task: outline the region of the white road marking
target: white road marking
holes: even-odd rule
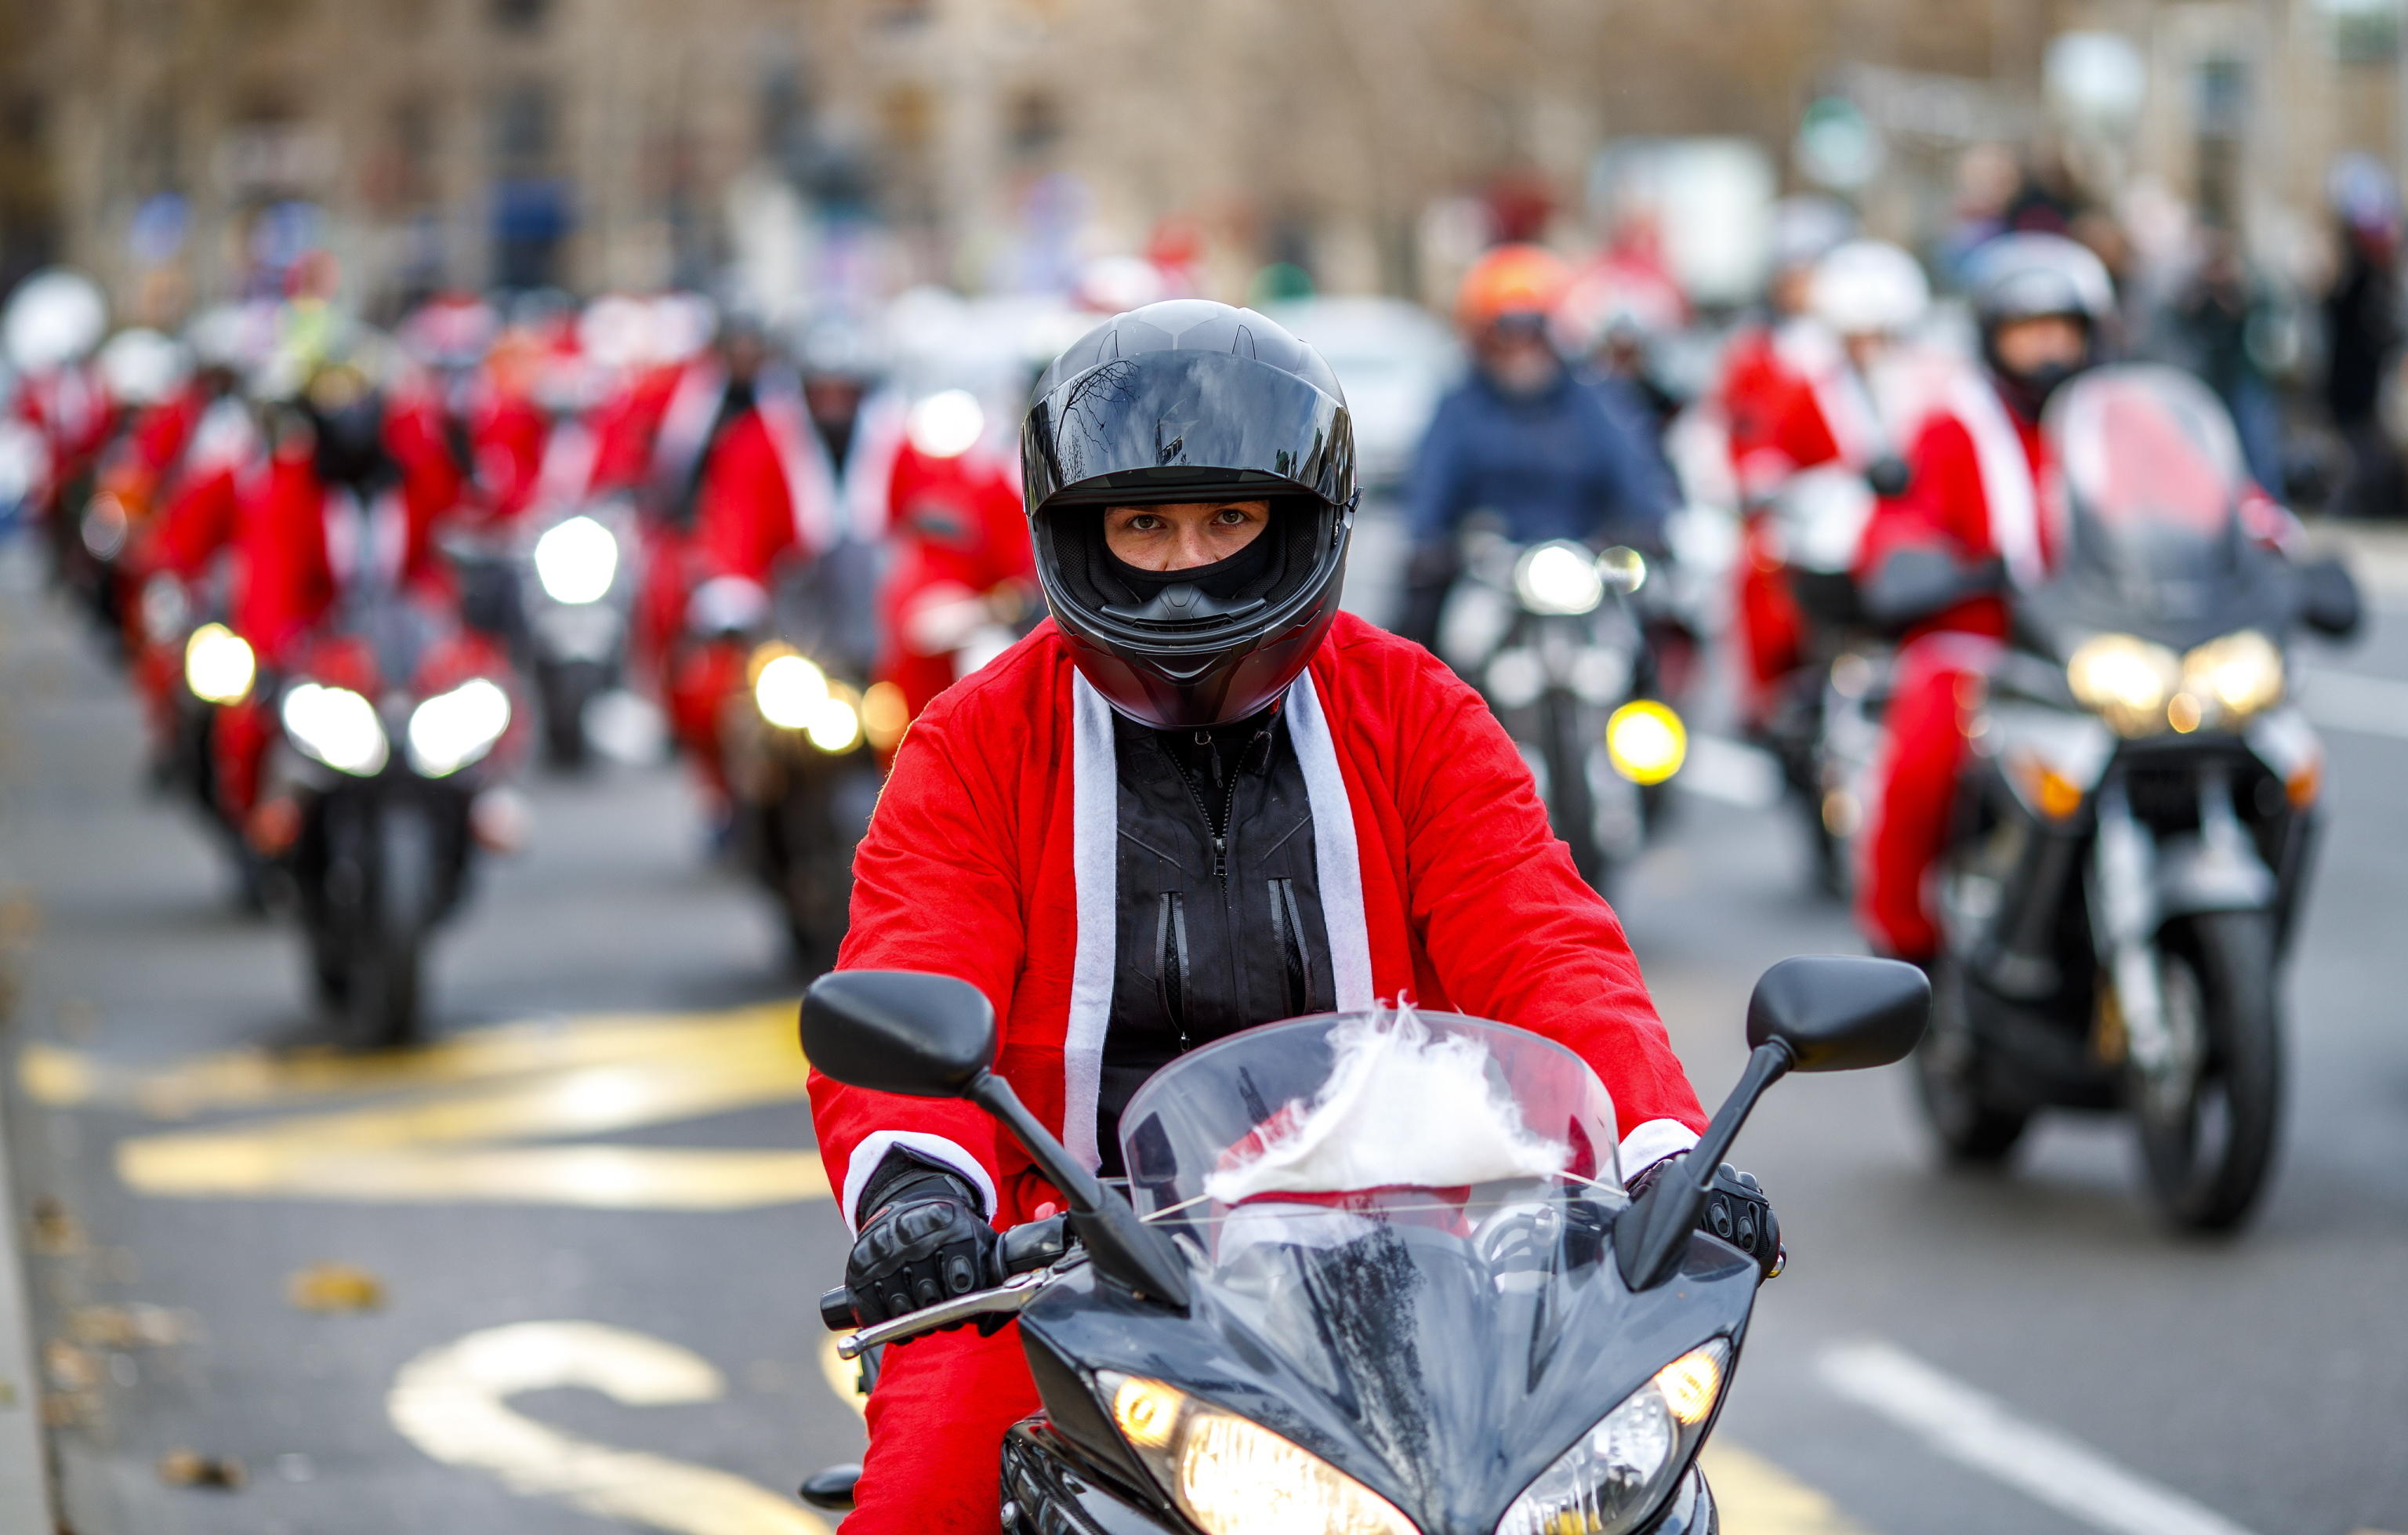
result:
[[[561,1387],[588,1387],[631,1406],[711,1401],[724,1394],[724,1380],[708,1361],[682,1347],[638,1333],[589,1322],[550,1321],[494,1327],[423,1354],[402,1368],[387,1399],[388,1414],[396,1428],[433,1459],[493,1472],[519,1495],[556,1499],[586,1513],[676,1535],[830,1535],[826,1523],[796,1504],[731,1472],[577,1439],[512,1410],[508,1399],[521,1393]]]
[[[2326,728],[2408,739],[2408,681],[2348,672],[2318,668],[2311,671],[2300,695],[2300,708],[2315,723]]]
[[[1777,804],[1784,791],[1781,767],[1772,754],[1756,747],[1724,737],[1698,733],[1690,739],[1686,760],[1672,782],[1687,792],[1743,809],[1763,810]]]
[[[1940,1452],[2015,1488],[2081,1523],[2115,1535],[2248,1535],[2242,1526],[2131,1472],[2069,1437],[2015,1416],[2004,1404],[1885,1342],[1865,1341],[1829,1347],[1819,1358],[1820,1374],[1828,1387],[1923,1438]]]

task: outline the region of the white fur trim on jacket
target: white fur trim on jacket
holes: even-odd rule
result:
[[[1951,403],[1972,442],[1993,543],[2018,588],[2034,588],[2045,578],[2037,493],[2031,463],[2020,436],[1996,389],[1988,380],[1970,372],[1958,378]]]
[[[1675,1120],[1656,1119],[1643,1122],[1622,1139],[1616,1155],[1621,1175],[1626,1184],[1654,1164],[1694,1148],[1698,1143],[1699,1135]]]
[[[1355,826],[1335,749],[1334,738],[1322,710],[1310,672],[1299,675],[1287,695],[1286,714],[1305,781],[1315,844],[1316,879],[1330,950],[1336,1006],[1340,1011],[1364,1011],[1375,1006]]]
[[[872,1175],[891,1149],[904,1148],[954,1171],[978,1190],[985,1203],[981,1213],[992,1218],[999,1205],[992,1177],[968,1152],[945,1137],[923,1132],[881,1129],[867,1136],[856,1146],[850,1160],[839,1210],[850,1229],[857,1233],[861,1216],[857,1207]]]
[[[1090,1169],[1100,1165],[1096,1123],[1103,1044],[1110,1019],[1117,944],[1117,822],[1118,790],[1111,710],[1083,675],[1073,675],[1073,864],[1077,921],[1077,942],[1065,1043],[1064,1143],[1073,1157]]]

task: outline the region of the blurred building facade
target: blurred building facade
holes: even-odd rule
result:
[[[710,280],[734,263],[768,287],[850,261],[903,279],[1023,287],[1058,282],[1082,255],[1152,248],[1223,292],[1267,261],[1291,260],[1334,289],[1431,290],[1451,200],[1480,192],[1492,217],[1567,235],[1598,217],[1602,146],[1654,136],[1721,136],[1757,145],[1776,179],[1794,185],[1800,122],[1828,108],[1867,146],[1852,194],[1887,232],[1927,237],[1963,198],[1966,155],[1985,143],[2031,148],[2093,190],[2143,182],[2260,240],[2293,239],[2315,222],[2324,168],[2341,150],[2371,151],[2397,167],[2404,135],[2398,0],[87,0],[0,1],[0,276],[57,257],[101,272],[126,303],[161,316],[275,268],[285,247],[322,242],[371,302],[450,284],[639,286]],[[2072,69],[2054,45],[2070,32],[2116,42]]]

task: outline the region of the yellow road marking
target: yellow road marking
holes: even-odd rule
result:
[[[100,1063],[82,1054],[43,1042],[31,1043],[20,1054],[19,1081],[31,1098],[56,1108],[105,1104],[136,1109],[158,1119],[182,1118],[206,1111],[267,1107],[314,1097],[389,1093],[591,1065],[710,1054],[729,1043],[758,1048],[779,1043],[796,1060],[795,1004],[775,1002],[700,1014],[600,1015],[566,1021],[531,1021],[477,1030],[409,1051],[376,1056],[308,1055],[282,1057],[253,1050],[223,1052],[162,1069],[132,1069]]]
[[[107,1103],[169,1119],[226,1108],[254,1112],[237,1123],[126,1138],[116,1149],[119,1174],[136,1192],[165,1198],[285,1198],[405,1203],[507,1202],[630,1210],[719,1211],[822,1198],[831,1193],[818,1155],[806,1149],[718,1149],[517,1143],[605,1135],[805,1098],[808,1072],[795,1039],[792,1004],[766,1004],[712,1014],[604,1017],[491,1028],[390,1058],[284,1058],[237,1052],[139,1073],[50,1045],[31,1046],[19,1056],[19,1080],[35,1099],[54,1106]],[[380,1101],[297,1115],[255,1112],[345,1097]]]
[[[305,1145],[228,1143],[188,1149],[163,1138],[127,1149],[137,1155],[121,1157],[121,1173],[136,1191],[159,1198],[280,1198],[385,1203],[527,1203],[628,1211],[731,1211],[829,1198],[830,1184],[816,1153],[602,1146],[513,1148],[461,1152],[313,1153]]]
[[[1700,1462],[1713,1491],[1725,1535],[1865,1535],[1864,1528],[1846,1517],[1828,1497],[1760,1457],[1720,1439],[1710,1442],[1700,1454]]]
[[[796,1504],[731,1472],[580,1440],[514,1412],[508,1399],[520,1393],[564,1387],[591,1388],[632,1407],[710,1401],[724,1395],[724,1380],[708,1361],[679,1345],[624,1329],[580,1321],[519,1323],[480,1331],[417,1356],[401,1370],[386,1399],[389,1418],[402,1434],[436,1461],[491,1471],[516,1494],[557,1500],[601,1518],[631,1522],[674,1535],[829,1535],[828,1525]]]

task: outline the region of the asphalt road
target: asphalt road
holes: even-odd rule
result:
[[[212,850],[178,809],[141,789],[134,709],[87,638],[0,555],[0,961],[6,961],[7,1111],[67,1513],[79,1533],[675,1530],[705,1535],[824,1529],[784,1495],[802,1472],[858,1453],[858,1419],[831,1386],[811,1298],[838,1274],[843,1231],[815,1169],[782,1010],[796,989],[764,903],[705,857],[701,826],[673,768],[614,768],[583,782],[537,781],[532,850],[495,866],[439,952],[432,990],[442,1044],[408,1062],[276,1064],[246,1048],[303,1021],[297,946],[282,926],[236,914]],[[2408,739],[2385,733],[2377,687],[2374,729],[2329,733],[2331,835],[2292,981],[2292,1112],[2283,1169],[2259,1223],[2235,1241],[2186,1241],[2157,1227],[2139,1196],[2128,1138],[2114,1125],[2049,1124],[2002,1179],[1938,1172],[1898,1073],[1799,1080],[1778,1088],[1740,1146],[1779,1202],[1794,1265],[1767,1293],[1718,1442],[1733,1533],[2319,1535],[2408,1528],[2408,1316],[2394,1277],[2408,1266],[2408,951],[2393,933],[2408,885]],[[1808,893],[1802,847],[1781,812],[1691,796],[1618,900],[1679,1047],[1710,1102],[1737,1071],[1741,1009],[1756,973],[1786,954],[1854,948],[1842,913]],[[2408,618],[2384,620],[2341,669],[2408,680]]]

